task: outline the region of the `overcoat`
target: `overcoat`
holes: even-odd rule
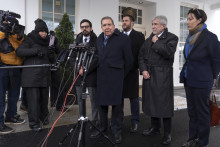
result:
[[[185,64],[184,65],[180,74],[180,82],[183,83],[185,82],[184,77],[184,72],[187,65],[187,85],[192,87],[201,88],[212,88],[213,84],[213,79],[216,79],[218,74],[219,74],[220,68],[220,48],[218,39],[216,35],[206,29],[204,29],[201,33],[196,42],[192,50],[188,56],[188,58],[186,58],[185,51],[185,47],[184,50],[184,56],[186,60]]]
[[[131,34],[130,32],[129,37],[131,41],[131,47],[134,60],[134,63],[132,68],[127,75],[124,80],[123,95],[124,98],[135,98],[139,97],[139,80],[138,61],[138,57],[139,51],[141,47],[145,40],[145,39],[144,35],[140,32],[136,31],[137,30],[132,29]]]
[[[101,33],[97,39],[98,60],[97,79],[97,97],[96,101],[98,105],[120,105],[122,101],[122,97],[123,83],[125,75],[126,75],[131,68],[133,63],[133,58],[130,44],[130,40],[129,37],[118,31],[120,30],[116,29],[115,30],[108,40],[106,46],[104,44],[104,33]]]
[[[16,54],[20,57],[25,57],[24,64],[25,65],[36,65],[49,64],[51,63],[48,56],[48,51],[49,41],[38,39],[39,37],[37,33],[33,30],[32,32],[28,34],[28,35],[16,51]],[[39,67],[35,68],[26,68],[22,69],[22,81],[21,83],[22,87],[48,87],[50,84],[50,71],[49,67]],[[40,49],[42,56],[39,56],[38,53]]]
[[[144,70],[148,71],[150,75],[150,79],[143,79],[143,88],[142,86],[143,94],[142,104],[143,112],[147,115],[154,117],[169,117],[173,116],[174,111],[174,107],[173,84],[173,67],[172,67],[174,60],[174,56],[176,49],[178,41],[178,37],[170,32],[168,32],[166,28],[163,33],[155,43],[152,42],[153,33],[146,40],[141,48],[139,55],[139,67],[141,74]]]

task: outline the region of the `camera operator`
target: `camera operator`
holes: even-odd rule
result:
[[[85,87],[87,87],[89,93],[92,111],[92,121],[96,126],[98,122],[98,108],[95,102],[96,96],[97,77],[97,61],[98,61],[96,57],[94,57],[89,68],[85,81]],[[80,23],[81,33],[77,35],[76,42],[77,44],[84,43],[88,43],[89,45],[89,47],[94,47],[96,42],[97,37],[92,28],[92,24],[89,20],[85,19],[83,19]],[[79,109],[79,115],[81,116],[85,115],[83,114],[82,93],[84,88],[82,88],[80,87],[83,77],[83,69],[80,69],[79,74],[81,75],[76,82],[77,101],[78,101]],[[92,129],[92,127],[89,128]]]
[[[20,69],[0,69],[0,134],[6,134],[10,133],[14,131],[15,130],[5,125],[6,124],[22,124],[26,121],[25,120],[20,118],[20,117],[17,113],[17,104],[20,93],[20,89],[21,75]],[[1,11],[0,34],[0,67],[3,66],[8,66],[21,65],[23,62],[22,58],[18,57],[15,52],[15,51],[21,43],[23,40],[23,36],[19,36],[16,32],[15,34],[11,29],[10,31],[10,26],[12,23],[5,19]],[[5,113],[5,95],[7,90],[8,92],[8,103],[7,110]],[[15,18],[11,17],[11,21],[13,18],[18,24],[18,22]],[[4,120],[4,118],[4,111],[6,116]]]
[[[34,131],[39,131],[42,129],[40,121],[41,121],[43,125],[47,125],[49,123],[48,118],[48,101],[49,95],[50,75],[50,71],[49,67],[41,67],[37,68],[24,68],[22,71],[22,77],[21,84],[25,89],[27,98],[28,106],[28,113],[29,127]],[[35,22],[35,29],[30,33],[29,33],[25,39],[16,51],[17,55],[21,57],[25,57],[24,65],[34,65],[49,64],[53,61],[54,52],[49,49],[49,43],[50,39],[48,33],[48,28],[45,22],[41,19],[37,19]]]

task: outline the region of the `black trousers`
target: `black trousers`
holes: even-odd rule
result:
[[[45,119],[47,119],[49,111],[48,110],[48,106],[49,88],[47,87],[29,88],[30,87],[26,88],[25,88],[27,96],[28,108],[28,112],[29,126],[32,127],[38,126],[40,125],[40,121],[44,122]]]
[[[121,115],[122,117],[121,112],[121,105],[113,105],[112,108],[111,124],[111,128],[114,135],[117,134],[121,134],[122,128],[122,124],[121,119],[122,121]],[[100,130],[103,131],[107,131],[108,127],[108,108],[110,107],[106,106],[99,106],[100,123]]]
[[[162,118],[163,120],[164,131],[164,135],[172,134],[171,133],[171,125],[172,121],[171,117],[167,118]],[[161,127],[161,118],[153,117],[151,117],[151,127],[158,129],[162,128]]]
[[[199,144],[200,146],[204,146],[208,145],[209,141],[210,127],[210,118],[209,101],[211,90],[210,88],[196,88],[188,86],[185,83],[185,87],[187,102],[188,114],[190,119],[189,124],[189,140],[199,138]]]

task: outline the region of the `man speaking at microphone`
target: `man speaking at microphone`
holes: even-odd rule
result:
[[[133,60],[130,43],[129,37],[120,32],[116,29],[112,18],[107,16],[102,18],[101,23],[102,32],[97,39],[97,47],[98,57],[97,82],[97,99],[96,101],[99,106],[100,120],[100,131],[106,132],[108,128],[108,106],[110,105],[112,106],[111,129],[114,135],[116,143],[121,143],[122,138],[121,135],[122,129],[121,106],[122,98],[123,84],[124,78],[132,66]],[[92,133],[90,137],[95,138],[101,134],[97,131]]]
[[[94,125],[97,125],[98,121],[98,108],[95,102],[96,96],[97,78],[97,60],[96,56],[95,56],[92,61],[88,70],[85,81],[84,86],[85,87],[88,89],[88,93],[89,93],[92,111],[92,121]],[[78,44],[83,43],[88,44],[89,47],[94,47],[96,42],[97,37],[92,28],[92,24],[89,20],[85,19],[83,19],[80,23],[81,33],[77,35],[76,41],[74,41]],[[83,69],[81,68],[79,72],[80,76],[77,80],[75,84],[76,85],[77,99],[79,107],[79,114],[80,116],[84,116],[85,115],[84,113],[82,99],[82,93],[83,87],[80,87],[81,83],[83,79]],[[92,127],[89,128],[92,129]]]

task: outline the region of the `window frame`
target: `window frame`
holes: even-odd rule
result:
[[[74,14],[69,14],[65,11],[67,11],[67,7],[66,6],[67,2],[66,1],[68,0],[62,0],[64,4],[63,5],[64,9],[63,7],[63,13],[55,13],[55,4],[56,0],[51,0],[54,2],[52,3],[53,7],[52,12],[48,11],[43,11],[43,0],[41,0],[41,9],[40,14],[42,15],[40,15],[43,20],[43,13],[50,14],[52,14],[52,26],[47,23],[48,27],[49,28],[53,28],[49,30],[55,31],[53,30],[55,30],[55,28],[59,25],[55,26],[55,21],[56,23],[55,18],[56,20],[55,15],[59,15],[63,16],[65,12],[66,13],[70,16],[68,17],[72,17],[74,18],[73,22],[71,21],[73,26],[73,30],[75,33],[75,29],[76,13],[76,1],[78,0],[73,0],[75,4],[75,6],[74,10],[75,10]]]

